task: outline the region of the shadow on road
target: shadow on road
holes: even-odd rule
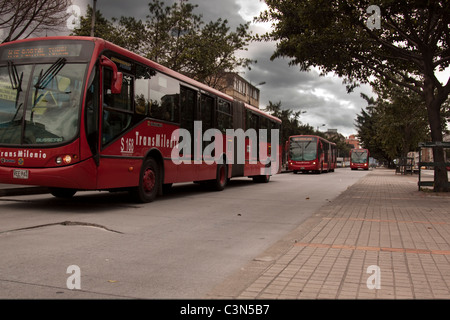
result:
[[[0,198],[0,206],[2,212],[8,211],[8,209],[29,210],[43,210],[56,213],[65,212],[70,208],[70,211],[74,213],[89,213],[93,212],[100,213],[103,211],[109,212],[126,208],[138,208],[144,206],[151,206],[153,203],[145,204],[134,202],[127,191],[118,191],[114,192],[102,191],[78,191],[73,198],[66,199],[56,198],[49,194],[40,195],[14,196]],[[204,197],[217,192],[212,190],[210,186],[206,183],[182,183],[174,185],[166,190],[163,195],[158,197],[155,201],[158,202],[181,198],[185,197],[196,196]],[[251,179],[231,179],[224,190],[245,187],[255,185]],[[275,181],[270,181],[268,185],[278,183]]]

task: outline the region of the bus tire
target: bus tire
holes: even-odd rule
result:
[[[50,192],[54,197],[68,199],[73,197],[77,191],[76,189],[62,188],[49,188]]]
[[[143,163],[140,174],[138,187],[132,189],[132,193],[136,201],[143,203],[153,202],[158,194],[160,183],[160,171],[158,163],[152,158],[147,158]]]
[[[228,180],[228,167],[227,165],[222,163],[217,165],[216,180],[215,178],[212,182],[212,186],[213,190],[218,191],[222,191],[226,187]]]

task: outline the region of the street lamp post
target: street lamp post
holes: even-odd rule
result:
[[[316,131],[319,131],[319,128],[327,125],[325,124],[323,124],[319,126],[318,125]]]
[[[95,36],[95,28],[96,20],[95,22],[96,14],[96,1],[98,0],[93,0],[93,13],[91,19],[91,27],[90,36],[93,37]]]

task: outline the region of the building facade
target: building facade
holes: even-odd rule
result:
[[[221,85],[218,86],[223,89],[220,90],[227,94],[240,101],[244,102],[257,108],[259,108],[260,90],[249,82],[240,76],[236,73],[228,73],[223,79]]]
[[[353,148],[358,149],[362,148],[360,147],[360,143],[358,139],[357,139],[355,135],[350,135],[345,141],[346,144],[349,144],[353,146]]]

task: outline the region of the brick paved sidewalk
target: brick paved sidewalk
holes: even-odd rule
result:
[[[310,228],[306,231],[300,227],[290,235],[290,243],[284,252],[264,267],[234,298],[251,299],[450,299],[450,195],[446,194],[437,195],[431,192],[417,192],[417,176],[408,176],[396,175],[393,170],[375,169],[331,202],[320,209],[316,214],[303,224]]]

